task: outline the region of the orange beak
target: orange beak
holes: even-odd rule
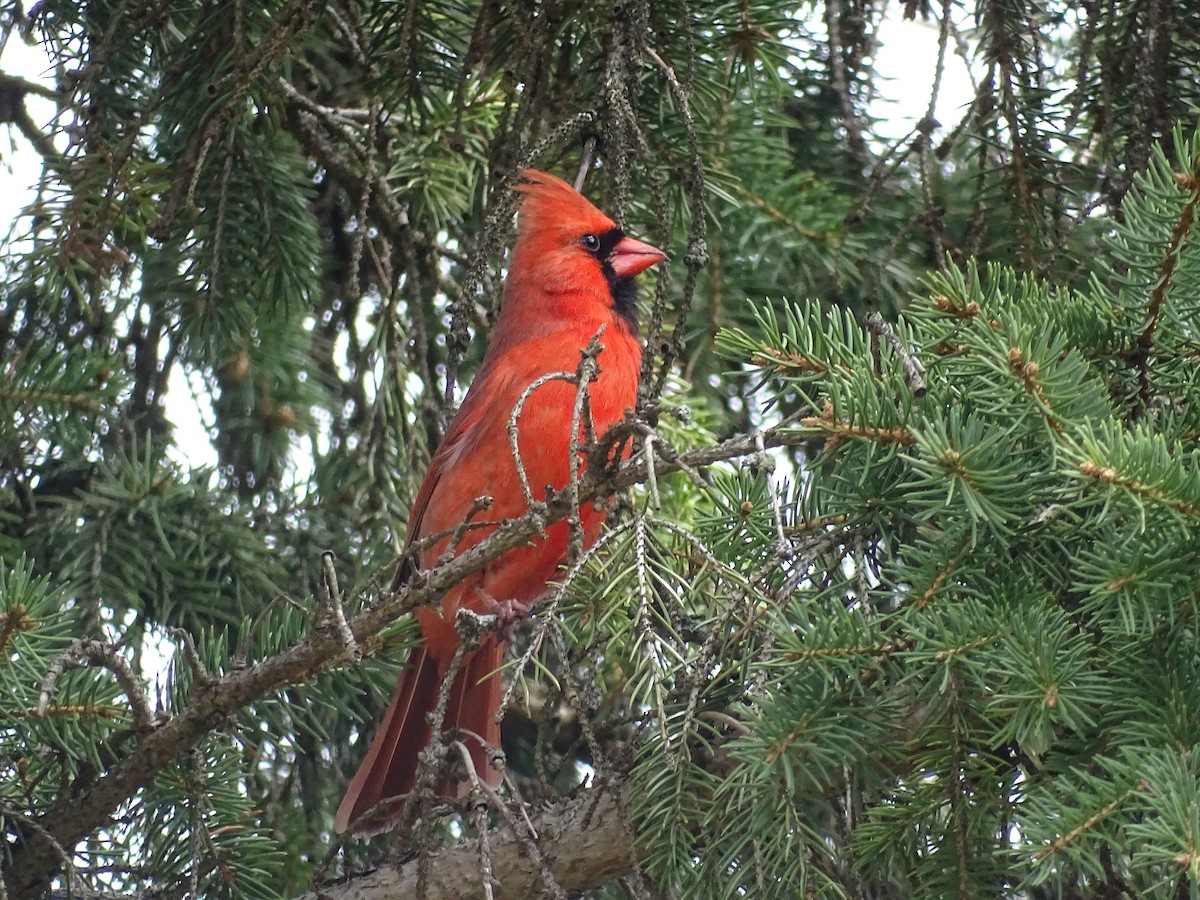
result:
[[[653,246],[629,237],[623,237],[615,246],[608,260],[617,277],[634,276],[655,264],[668,258],[665,253]]]

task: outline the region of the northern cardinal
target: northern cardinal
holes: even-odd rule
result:
[[[487,352],[463,402],[432,459],[409,517],[408,542],[436,534],[447,535],[417,556],[420,568],[432,567],[446,549],[450,533],[469,516],[477,497],[492,497],[488,523],[523,515],[527,506],[510,446],[507,422],[522,393],[544,374],[576,371],[581,353],[603,324],[599,377],[589,387],[590,413],[598,436],[635,404],[641,357],[635,322],[635,276],[666,257],[659,249],[624,235],[616,224],[564,181],[540,171],[524,169],[517,236],[500,311]],[[425,643],[411,654],[373,740],[336,814],[335,829],[342,833],[381,801],[413,791],[421,752],[432,737],[427,715],[435,709],[443,680],[460,643],[454,617],[460,607],[510,620],[544,591],[565,556],[569,535],[567,523],[560,521],[548,527],[545,536],[506,553],[446,592],[439,606],[415,610]],[[466,743],[479,776],[494,786],[500,778],[489,764],[485,745],[499,745],[500,729],[494,717],[500,703],[503,639],[494,632],[484,636],[478,648],[465,654],[449,694],[443,728]],[[552,379],[529,393],[518,420],[520,456],[535,497],[543,499],[547,484],[561,490],[569,480],[570,431],[577,386]],[[589,502],[579,510],[586,547],[597,538],[604,514]],[[495,524],[465,531],[454,552],[458,555],[488,537]],[[443,785],[440,792],[453,797],[458,785]]]

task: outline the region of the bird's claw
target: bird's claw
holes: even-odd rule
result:
[[[523,603],[511,599],[497,602],[497,633],[501,640],[507,642],[510,638],[511,629],[517,619],[527,617],[530,611],[529,606]]]
[[[483,602],[483,613],[495,615],[497,620],[496,631],[501,640],[508,641],[513,624],[519,619],[527,617],[530,611],[529,605],[513,599],[497,600],[489,595],[479,592],[480,597]]]

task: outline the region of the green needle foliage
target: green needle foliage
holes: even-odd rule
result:
[[[50,88],[0,71],[0,115],[17,154],[42,157],[43,175],[3,246],[0,325],[0,897],[287,897],[355,891],[373,867],[398,896],[483,896],[487,868],[497,897],[1200,898],[1200,140],[1200,28],[1189,3],[653,2],[120,2],[0,4],[0,42],[39,42],[54,62]],[[479,361],[500,302],[518,168],[531,164],[571,179],[589,157],[585,191],[632,233],[669,249],[672,261],[642,278],[643,393],[626,433],[630,452],[601,542],[570,559],[530,621],[516,626],[505,670],[504,787],[421,809],[393,836],[351,842],[331,833],[333,814],[416,635],[405,599],[388,590],[422,473]],[[970,58],[974,97],[952,122],[924,91],[913,131],[894,139],[873,99],[888,88],[872,62],[905,17],[928,23],[937,92],[955,77],[951,53]]]

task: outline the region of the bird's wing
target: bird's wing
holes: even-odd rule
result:
[[[502,420],[506,428],[509,410],[515,399],[511,397],[513,384],[519,376],[510,361],[492,359],[486,361],[477,374],[464,400],[432,458],[424,479],[411,508],[407,531],[406,549],[414,540],[456,526],[459,521],[426,521],[433,499],[444,482],[450,490],[462,486],[463,480],[455,477],[461,463],[468,458],[495,423],[497,408],[503,408]],[[444,498],[433,505],[444,511],[449,507],[463,506],[460,515],[465,516],[475,497],[454,498],[457,502],[446,504]],[[394,587],[398,587],[413,571],[413,561],[407,556],[398,573]],[[443,511],[438,518],[448,518]]]

